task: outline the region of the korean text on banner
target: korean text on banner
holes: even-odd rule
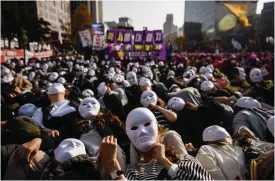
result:
[[[124,34],[123,44],[132,44],[132,31],[130,30],[126,30],[125,29]]]
[[[83,30],[85,31],[80,31],[79,33],[81,40],[83,48],[84,47],[86,47],[92,45],[92,40],[90,35],[90,31],[88,30]]]
[[[123,43],[124,35],[124,30],[117,30],[116,35],[116,44],[120,44]]]
[[[103,36],[101,35],[94,35],[93,40],[94,40],[93,43],[93,47],[97,49],[98,48],[102,48],[103,46]]]
[[[248,20],[247,15],[248,4],[234,4],[224,3],[225,6],[234,14],[245,27],[249,27],[251,26]]]
[[[110,44],[114,44],[115,43],[115,39],[116,31],[114,30],[108,30],[107,33],[106,43]]]
[[[162,44],[163,42],[163,35],[162,30],[154,30],[154,43],[157,44]]]
[[[145,42],[145,44],[150,45],[155,41],[153,41],[154,39],[154,31],[146,31]]]
[[[143,42],[143,31],[134,31],[134,42],[136,45],[144,43]]]

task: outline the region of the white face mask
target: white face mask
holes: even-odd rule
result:
[[[238,69],[239,73],[239,79],[242,81],[246,80],[246,74],[243,68],[239,67],[235,67]]]
[[[88,75],[92,77],[95,76],[95,71],[94,70],[90,70],[88,73]]]
[[[105,65],[105,61],[102,61],[101,64],[102,66]]]
[[[172,97],[168,102],[168,108],[173,110],[176,111],[180,111],[184,108],[185,104],[185,101],[183,99],[176,97]]]
[[[263,79],[261,70],[256,68],[254,69],[252,69],[249,75],[251,80],[253,83],[257,83],[262,82]]]
[[[104,96],[107,90],[107,88],[104,82],[100,83],[97,89],[98,91],[98,95],[100,96]]]
[[[54,81],[58,78],[58,74],[56,72],[52,73],[49,77],[49,81]]]
[[[35,72],[31,72],[29,75],[29,80],[32,81],[35,77]]]
[[[153,80],[153,73],[150,71],[146,73],[145,76],[147,78],[151,80]]]
[[[152,90],[149,90],[145,91],[142,93],[140,101],[144,108],[145,107],[147,108],[150,104],[155,105],[157,104],[157,98],[158,98],[155,92],[151,91]]]
[[[98,101],[94,98],[90,97],[86,97],[88,98],[83,99],[80,104],[78,110],[80,114],[84,119],[88,119],[89,120],[93,118],[93,117],[97,115],[100,109],[100,105]]]
[[[137,84],[137,80],[136,73],[134,72],[129,72],[126,74],[126,78],[131,85],[133,85]]]
[[[138,69],[135,67],[131,70],[136,73],[138,72]]]
[[[136,108],[128,114],[126,121],[126,132],[131,142],[139,151],[144,152],[148,152],[153,144],[157,142],[158,134],[158,130],[157,121],[155,117],[151,111],[145,108]]]

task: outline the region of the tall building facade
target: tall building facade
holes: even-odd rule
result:
[[[88,9],[91,14],[92,18],[92,22],[95,23],[103,23],[103,4],[102,0],[98,0],[92,1],[86,0],[84,1],[70,1],[71,7],[71,16],[73,16],[73,14],[80,5],[83,4],[87,5]]]
[[[50,28],[54,31],[58,31],[58,30],[61,25],[60,21],[62,21],[69,31],[70,33],[70,5],[69,0],[64,0],[62,1],[7,1],[5,2],[1,1],[1,11],[4,12],[4,11],[13,13],[13,14],[17,20],[19,20],[26,15],[34,17],[38,19],[42,18],[46,21],[47,21],[51,24]],[[5,24],[5,21],[2,21],[3,25]]]
[[[173,14],[167,14],[166,16],[166,20],[164,24],[163,25],[163,31],[164,37],[169,36],[167,35],[172,34],[176,32],[177,32],[178,27],[173,24]]]
[[[234,4],[243,4],[247,5],[247,13],[248,21],[252,23],[256,15],[257,1],[185,1],[185,6],[184,29],[184,34],[190,45],[206,39],[210,41],[213,49],[217,43],[226,46],[230,46],[232,38],[236,39],[244,44],[248,43],[249,37],[243,34],[249,34],[248,30],[249,32],[252,28],[249,29],[243,26],[243,24],[237,20],[235,27],[229,30],[224,32],[219,30],[218,25],[223,18],[228,15],[234,15],[229,8],[225,6],[225,3]]]
[[[37,13],[38,18],[42,18],[47,21],[51,23],[52,27],[51,27],[54,31],[58,31],[60,29],[61,25],[61,23],[65,25],[68,29],[70,33],[71,32],[71,28],[70,23],[71,25],[70,8],[70,1],[68,0],[65,0],[61,1],[36,1]]]

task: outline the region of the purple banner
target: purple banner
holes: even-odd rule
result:
[[[130,30],[126,30],[125,29],[124,34],[123,44],[132,44],[132,31]]]
[[[143,43],[143,31],[134,31],[134,43],[139,45]]]
[[[114,30],[107,30],[107,34],[106,43],[110,44],[114,44],[116,41],[115,42],[116,35],[116,31]]]
[[[120,44],[123,43],[124,36],[125,30],[117,30],[116,33],[116,44]]]
[[[163,43],[163,35],[162,30],[154,30],[154,42],[155,44],[159,44]]]
[[[145,42],[146,45],[149,45],[153,44],[154,40],[153,42],[154,38],[154,31],[146,31]]]

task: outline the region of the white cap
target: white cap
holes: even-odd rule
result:
[[[206,73],[205,70],[206,69],[203,65],[201,68],[200,66],[199,73],[202,74]]]
[[[62,141],[54,151],[55,157],[57,161],[61,162],[61,163],[66,161],[77,156],[81,155],[86,154],[85,147],[82,141],[81,141],[77,139],[69,138],[71,139],[66,139]]]
[[[206,67],[204,71],[204,73],[212,73],[213,71],[210,67]]]
[[[6,75],[2,78],[2,82],[5,83],[9,83],[14,80],[14,77],[10,75]]]
[[[260,108],[262,107],[260,103],[255,99],[254,99],[251,97],[240,97],[242,98],[238,99],[235,105],[236,105],[242,108]]]
[[[66,72],[65,71],[61,71],[59,74],[59,76],[62,76],[66,74]]]
[[[267,123],[267,127],[268,129],[272,134],[274,137],[274,116],[272,116],[272,117],[268,119]]]
[[[213,90],[214,86],[214,84],[210,81],[205,81],[201,84],[200,89],[203,91],[209,91]]]
[[[103,83],[100,83],[98,87],[97,88],[99,97],[100,96],[104,96],[107,90],[107,85],[106,87],[105,82],[101,82]]]
[[[89,89],[85,89],[82,93],[82,96],[87,97],[94,97],[94,92],[93,91]]]
[[[204,75],[209,81],[209,79],[213,79],[214,78],[212,73],[205,73]]]
[[[226,138],[231,137],[229,133],[223,128],[219,126],[215,125],[208,127],[203,131],[203,141],[215,141]]]
[[[151,81],[147,78],[143,77],[141,77],[139,81],[139,85],[142,86],[152,86],[152,85]]]
[[[47,94],[49,95],[56,94],[63,92],[66,90],[64,86],[62,84],[58,83],[53,83],[55,84],[50,85],[47,90]]]
[[[66,79],[62,77],[60,77],[59,79],[58,77],[57,83],[63,84],[63,86],[66,82]]]
[[[175,76],[175,72],[173,70],[169,70],[169,73],[168,71],[167,77],[174,76]]]
[[[200,76],[196,75],[192,75],[187,82],[188,83],[192,81],[194,79]]]
[[[28,103],[23,105],[19,108],[19,116],[25,116],[32,117],[34,113],[37,109],[37,108],[34,104]]]

